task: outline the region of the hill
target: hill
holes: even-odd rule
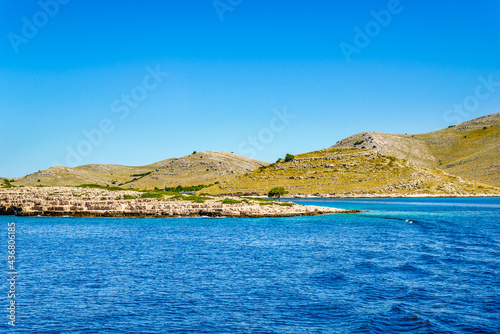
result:
[[[267,165],[268,163],[251,159],[231,153],[223,152],[206,151],[194,153],[180,158],[170,159],[166,161],[159,167],[154,170],[150,173],[128,184],[127,187],[144,189],[148,188],[161,187],[165,184],[167,187],[180,185],[187,186],[203,184],[210,184],[227,180],[246,172]]]
[[[131,166],[100,164],[85,165],[72,168],[59,166],[53,167],[33,173],[15,180],[15,185],[34,186],[38,185],[49,186],[74,186],[84,184],[96,184],[106,186],[120,186],[124,188],[130,188],[151,189],[155,187],[163,188],[163,186],[174,187],[179,185],[188,186],[213,183],[223,181],[250,170],[266,165],[267,163],[251,159],[230,153],[206,151],[195,153],[179,158],[173,158],[143,166]]]
[[[500,113],[495,113],[437,131],[427,133],[406,135],[375,132],[365,132],[354,135],[337,142],[333,147],[361,148],[374,151],[386,155],[408,160],[426,166],[441,169],[452,174],[495,186],[500,187]]]
[[[272,187],[279,186],[285,187],[290,195],[309,194],[328,194],[337,196],[384,195],[457,195],[500,194],[500,189],[487,185],[468,180],[428,167],[389,156],[382,155],[374,151],[350,148],[333,147],[328,149],[297,155],[292,161],[275,163],[241,175],[235,178],[201,191],[212,194],[266,194]]]

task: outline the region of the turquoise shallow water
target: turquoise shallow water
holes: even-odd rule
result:
[[[16,222],[16,228],[19,275],[17,281],[17,325],[14,330],[7,325],[8,281],[2,280],[0,296],[3,312],[0,330],[25,333],[362,333],[500,333],[500,198],[447,199],[300,200],[295,202],[371,211],[358,214],[287,218],[240,219],[227,218],[115,219],[0,217],[3,236],[0,241],[0,256],[7,274],[7,223]]]

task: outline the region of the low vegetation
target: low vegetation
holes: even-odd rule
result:
[[[219,184],[219,182],[216,182],[208,185],[200,184],[202,185],[190,186],[185,186],[179,185],[176,187],[166,187],[165,186],[164,191],[177,192],[193,192],[201,190],[205,188],[207,188],[214,185],[215,184]],[[155,187],[155,192],[161,190],[157,187]]]
[[[132,195],[125,194],[124,196],[123,194],[123,199],[128,200],[132,200],[137,198],[136,196],[132,196]]]
[[[16,186],[11,184],[11,182],[15,181],[14,180],[2,179],[3,183],[2,188],[12,188]]]
[[[210,198],[200,196],[192,195],[191,196],[187,196],[183,199],[189,201],[190,201],[194,203],[203,203],[209,199]]]
[[[284,161],[287,162],[289,162],[293,160],[294,159],[294,155],[288,154],[286,154]]]
[[[112,187],[95,184],[80,184],[82,185],[78,185],[75,187],[82,188],[101,189],[105,189],[111,191],[124,190],[123,188],[117,187]],[[132,189],[126,189],[128,190],[132,190]]]
[[[284,187],[273,187],[268,193],[268,197],[274,198],[278,198],[281,202],[281,197],[287,193],[287,192]]]
[[[147,193],[143,193],[141,196],[141,198],[155,198],[159,199],[163,198],[163,195],[159,193],[155,192],[149,192]]]
[[[248,200],[262,202],[274,202],[274,200],[268,198],[252,197],[242,197]]]
[[[227,198],[225,199],[220,203],[225,204],[238,204],[243,202],[241,201]]]

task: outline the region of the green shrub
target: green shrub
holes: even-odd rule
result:
[[[193,195],[191,196],[185,197],[184,200],[187,200],[196,203],[204,203],[207,199],[207,198],[199,196]]]
[[[293,160],[294,159],[294,155],[292,155],[288,153],[287,153],[285,157],[285,162],[289,162]]]
[[[14,180],[11,180],[5,179],[3,180],[4,184],[2,187],[5,188],[9,188],[16,187],[9,182],[14,182]]]
[[[164,190],[160,190],[156,186],[154,191],[158,191],[163,192],[165,191],[169,192],[173,192],[177,193],[182,192],[194,192],[215,185],[213,184],[206,185],[200,184],[202,185],[190,186],[185,186],[179,185],[176,187],[165,187]],[[216,185],[219,182],[215,182]]]
[[[102,189],[106,187],[96,184],[81,184],[83,185],[79,185],[75,187],[85,188],[89,188]]]
[[[148,175],[152,173],[153,172],[145,172],[147,173],[132,174],[131,177],[143,177]]]
[[[277,198],[280,200],[281,200],[281,196],[286,194],[287,192],[284,187],[274,187],[269,191],[268,196],[272,198]]]
[[[235,200],[227,198],[225,199],[220,203],[225,204],[235,204],[242,203],[242,201]]]
[[[128,195],[127,194],[122,197],[126,200],[132,200],[137,198],[136,196]]]
[[[75,187],[83,188],[102,189],[113,191],[123,190],[123,188],[117,187],[109,187],[109,185],[104,186],[96,184],[82,184]],[[139,190],[131,188],[127,188],[128,190],[132,190],[139,191]]]
[[[186,197],[181,194],[178,193],[176,194],[172,197],[169,199],[180,200],[184,200],[185,198]]]
[[[163,198],[163,195],[159,193],[149,192],[147,193],[145,193],[141,195],[141,198],[161,198],[159,199]]]
[[[252,201],[267,202],[273,202],[273,200],[267,198],[249,197],[244,197],[244,198]]]

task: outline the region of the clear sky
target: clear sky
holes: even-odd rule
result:
[[[126,1],[65,0],[19,1],[0,0],[0,136],[1,142],[0,177],[17,177],[56,165],[77,165],[91,163],[109,163],[141,165],[205,150],[228,151],[271,162],[288,153],[301,153],[329,147],[342,138],[363,131],[406,133],[427,132],[480,116],[500,111],[500,2],[496,0],[460,1],[401,0],[381,1],[270,1],[266,0]]]

